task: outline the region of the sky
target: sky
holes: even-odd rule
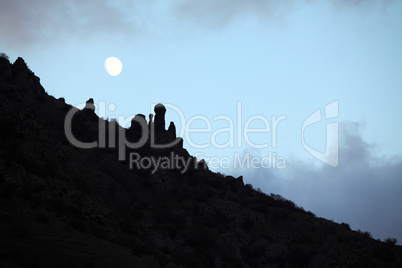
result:
[[[0,51],[9,55],[11,61],[22,56],[49,94],[57,98],[64,97],[67,103],[79,107],[93,97],[99,116],[118,119],[121,125],[128,127],[132,116],[139,113],[149,115],[157,102],[167,106],[166,121],[175,123],[178,135],[184,138],[184,147],[199,159],[206,159],[211,169],[224,174],[244,177],[244,181],[265,192],[279,194],[321,217],[347,223],[355,230],[369,231],[375,238],[395,237],[402,244],[402,144],[400,136],[402,129],[402,26],[402,0],[327,0],[257,0],[253,1],[231,0],[133,0],[107,1],[0,0]],[[124,68],[119,76],[109,76],[104,67],[105,59],[112,56],[121,59]]]

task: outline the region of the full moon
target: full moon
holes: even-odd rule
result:
[[[118,58],[114,57],[110,57],[105,60],[105,68],[107,73],[112,76],[116,76],[120,74],[122,70],[122,64],[120,60]]]

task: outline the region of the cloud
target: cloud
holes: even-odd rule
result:
[[[22,0],[0,0],[0,33],[2,37],[2,43],[7,47],[28,47],[35,45],[42,47],[56,43],[74,41],[78,40],[84,42],[100,36],[106,41],[118,38],[134,39],[145,35],[149,33],[175,36],[174,31],[181,29],[187,30],[202,29],[220,29],[239,19],[249,15],[271,21],[279,21],[301,6],[315,1],[309,0],[300,1],[294,0],[255,0],[251,1],[239,0],[173,0],[168,2],[159,0],[121,0],[117,1],[107,0],[61,0],[57,1],[49,0],[26,1]],[[361,0],[349,1],[344,0],[338,1],[332,1],[336,7],[368,7],[382,2],[385,6],[395,0],[373,0],[365,1]]]
[[[344,122],[340,124],[339,159],[339,166],[335,168],[324,165],[320,167],[293,159],[287,159],[287,170],[261,169],[248,171],[244,174],[245,180],[267,193],[276,193],[282,195],[316,214],[317,216],[351,224],[352,228],[371,232],[375,238],[395,237],[398,241],[402,243],[402,231],[399,226],[402,221],[402,157],[395,157],[384,159],[378,158],[378,154],[381,150],[378,145],[369,143],[362,138],[363,125],[356,122]]]
[[[365,9],[370,8],[373,6],[381,6],[382,8],[386,8],[390,3],[397,2],[394,0],[333,0],[333,4],[338,8],[354,8]]]
[[[124,35],[126,36],[135,35],[142,31],[141,22],[141,17],[136,14],[136,4],[141,5],[141,1],[132,2],[126,1],[113,2],[105,0],[98,0],[80,1],[76,0],[66,1],[41,0],[35,1],[15,0],[11,1],[5,0],[0,0],[0,33],[6,46],[15,47],[26,47],[34,45],[45,45],[61,41],[65,42],[73,39],[78,40],[82,39],[87,40],[90,36],[101,35],[107,38]]]
[[[189,20],[208,27],[222,27],[227,25],[234,20],[248,14],[255,15],[265,18],[281,17],[285,14],[293,10],[298,4],[302,3],[302,1],[289,0],[256,0],[252,1],[236,0],[205,0],[201,1],[195,0],[188,0],[186,1],[182,1],[174,7],[176,17],[180,19],[189,21]]]
[[[191,22],[203,27],[212,28],[221,28],[236,20],[248,15],[256,16],[264,20],[273,21],[280,21],[288,15],[299,8],[308,4],[313,4],[320,1],[308,0],[255,0],[251,1],[239,0],[186,0],[182,1],[178,1],[173,8],[175,16],[182,21]],[[390,4],[396,0],[333,0],[328,3],[333,5],[336,9],[366,9],[381,6],[385,9]]]

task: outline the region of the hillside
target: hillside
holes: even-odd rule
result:
[[[210,172],[203,162],[198,162],[184,149],[182,140],[176,136],[174,124],[165,129],[165,108],[157,104],[153,123],[148,121],[139,113],[129,129],[125,129],[112,122],[99,119],[93,110],[93,100],[88,100],[86,108],[79,110],[47,94],[40,81],[20,57],[12,64],[5,57],[0,57],[0,236],[1,243],[0,267],[341,267],[402,267],[402,247],[372,239],[369,234],[350,230],[348,224],[339,224],[320,218],[278,195],[266,195],[243,183],[242,177],[236,178]],[[166,166],[157,170],[134,167],[130,169],[130,155],[151,159],[177,157],[189,166]],[[156,144],[175,144],[166,148],[152,148],[148,135],[140,148],[128,148],[121,138],[132,143],[138,142],[144,137],[138,134],[145,128],[154,128]],[[65,131],[66,118],[71,118],[72,134],[81,142],[99,141],[98,147],[85,149],[74,146]],[[99,134],[100,127],[108,130]]]

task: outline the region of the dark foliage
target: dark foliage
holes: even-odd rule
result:
[[[397,239],[393,238],[389,238],[385,239],[385,242],[392,245],[396,245],[397,243]]]
[[[0,54],[0,58],[5,58],[3,59],[9,60],[9,57],[6,53],[2,52]]]

